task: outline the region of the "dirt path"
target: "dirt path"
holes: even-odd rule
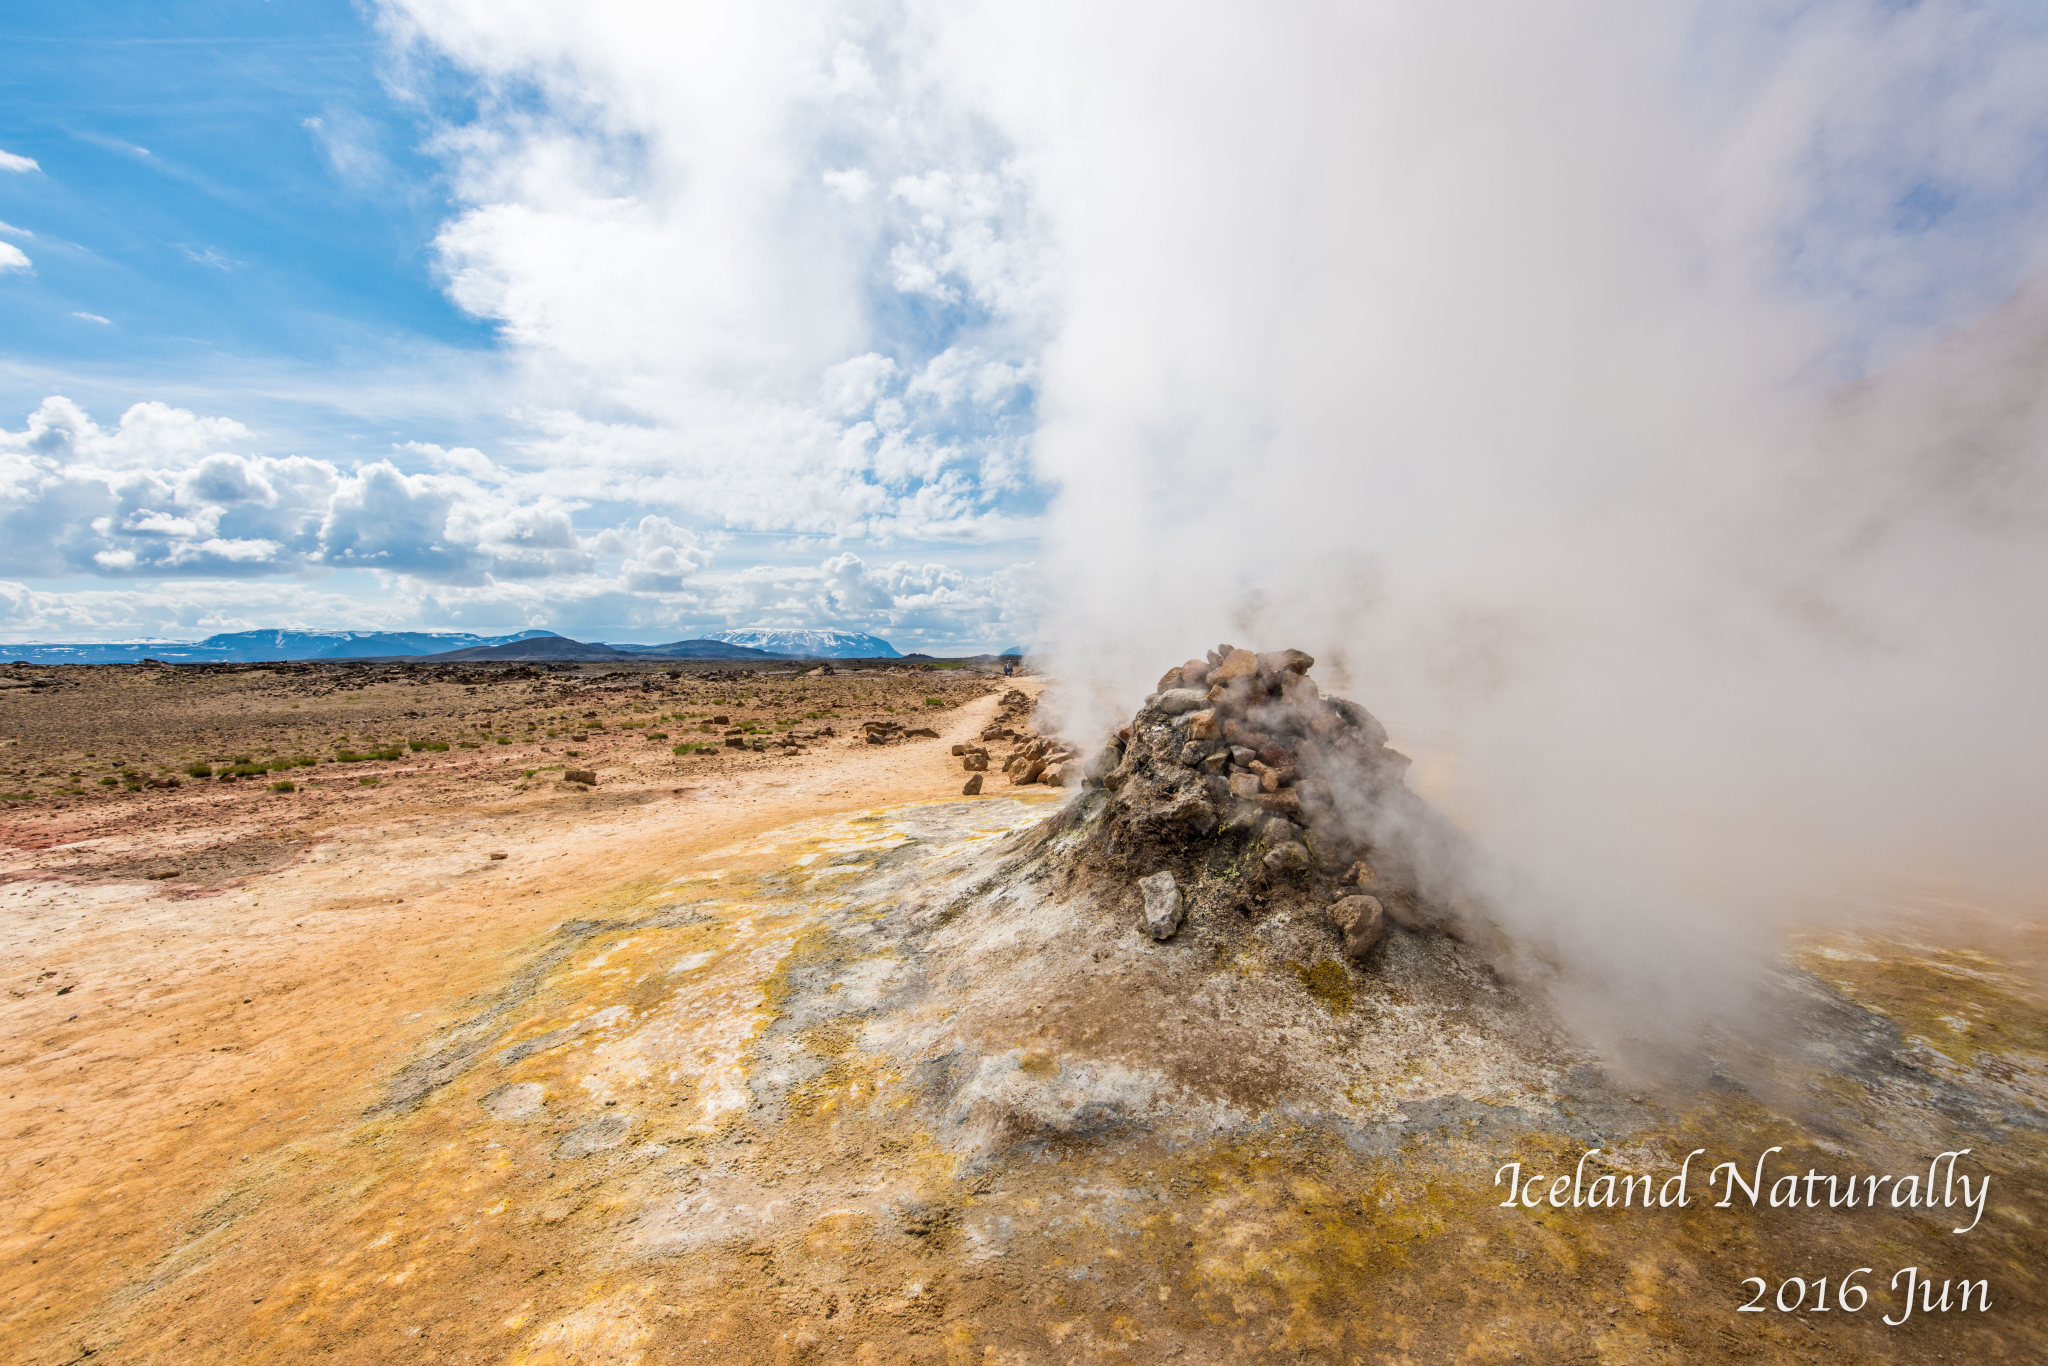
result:
[[[469,1001],[495,989],[517,957],[565,920],[600,912],[606,896],[757,833],[825,814],[957,797],[963,775],[948,746],[977,733],[997,708],[993,695],[935,717],[941,738],[879,748],[843,735],[796,759],[709,776],[678,790],[611,776],[595,792],[473,799],[391,790],[325,829],[265,830],[249,801],[187,802],[185,840],[258,844],[243,880],[209,896],[144,880],[89,883],[33,875],[65,850],[16,848],[0,893],[0,960],[6,961],[4,1143],[0,1156],[11,1200],[0,1238],[0,1354],[13,1361],[67,1362],[94,1346],[95,1321],[178,1272],[173,1248],[235,1212],[207,1204],[241,1173],[296,1160],[295,1152],[357,1126],[394,1071]],[[138,860],[177,851],[130,835]],[[997,776],[991,798],[1011,791]]]

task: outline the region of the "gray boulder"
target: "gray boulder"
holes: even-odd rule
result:
[[[1363,962],[1383,938],[1385,916],[1381,902],[1373,896],[1359,895],[1344,898],[1331,906],[1331,915],[1342,933],[1345,955],[1356,962]]]
[[[1139,880],[1138,885],[1143,893],[1147,931],[1155,941],[1170,939],[1181,925],[1183,917],[1182,895],[1171,871],[1163,870]]]
[[[1208,705],[1207,690],[1180,688],[1174,688],[1156,694],[1147,700],[1146,705],[1167,715],[1179,715],[1205,709]]]

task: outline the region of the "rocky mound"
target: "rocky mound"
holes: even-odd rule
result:
[[[1486,927],[1469,879],[1478,855],[1464,835],[1404,785],[1409,759],[1388,747],[1385,728],[1357,702],[1322,695],[1309,674],[1315,660],[1298,649],[1259,654],[1227,645],[1167,671],[1140,709],[1085,765],[1084,785],[1095,790],[1069,810],[1064,827],[1088,829],[1077,856],[1129,882],[1149,933],[1160,941],[1190,931],[1204,939],[1233,940],[1280,908],[1307,912],[1290,920],[1358,964],[1368,962],[1388,932],[1467,938]],[[1296,950],[1313,957],[1318,945],[1303,942]]]

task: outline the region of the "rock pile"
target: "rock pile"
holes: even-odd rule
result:
[[[908,739],[937,738],[937,731],[929,727],[906,728],[900,722],[889,720],[863,722],[863,730],[867,744],[880,745],[900,743]]]
[[[1142,923],[1152,938],[1167,939],[1192,923],[1200,935],[1234,937],[1281,909],[1295,937],[1319,938],[1357,964],[1368,960],[1391,925],[1413,935],[1467,935],[1479,918],[1463,887],[1470,846],[1461,832],[1406,788],[1408,759],[1387,746],[1387,731],[1357,703],[1323,695],[1308,674],[1315,660],[1297,649],[1261,654],[1227,645],[1168,670],[1136,715],[1087,760],[1081,781],[1093,790],[1067,812],[1062,828],[1088,831],[1083,847],[1133,881],[1143,900]],[[1300,943],[1293,950],[1313,956],[1317,944]]]
[[[1020,690],[1012,689],[1003,695],[997,715],[981,732],[977,742],[956,743],[951,753],[963,760],[963,769],[971,775],[963,791],[964,796],[980,793],[983,775],[991,769],[990,744],[1007,744],[1011,747],[998,768],[1015,787],[1039,782],[1052,787],[1067,786],[1078,780],[1077,749],[1072,743],[1055,736],[1041,736],[1032,729],[1028,721],[1036,703]]]

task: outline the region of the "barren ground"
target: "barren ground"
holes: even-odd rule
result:
[[[193,673],[57,669],[77,685],[0,692],[0,763],[27,799],[0,816],[7,1212],[0,1233],[0,1355],[9,1361],[968,1362],[1862,1362],[2042,1359],[2048,1015],[2008,959],[2039,953],[2039,932],[1993,950],[1941,941],[1944,920],[1887,938],[1814,937],[1795,951],[1814,1047],[1664,1093],[1620,1088],[1462,949],[1396,935],[1374,968],[1334,980],[1244,938],[1226,954],[1138,935],[1127,904],[1063,882],[1041,824],[1070,794],[990,782],[968,799],[948,744],[980,732],[1007,684],[927,672],[788,680],[469,671],[452,677],[330,669]],[[1509,1159],[1556,1172],[1595,1143],[1646,1170],[1701,1146],[1745,1161],[1775,1143],[1801,1168],[1903,1172],[1942,1146],[1975,1146],[1998,1182],[1982,1231],[1958,1239],[1930,1215],[1498,1210],[1492,1171]],[[1880,1324],[1897,1306],[1876,1276],[1867,1313],[1737,1315],[1746,1274],[1836,1276],[1861,1264],[1990,1278],[1993,1312]],[[97,776],[304,755],[330,761],[255,778],[129,790]],[[789,755],[732,752],[699,728],[709,719],[839,733]],[[860,722],[930,723],[941,737],[870,747]],[[451,746],[345,765],[333,756],[413,740]],[[594,768],[595,788],[565,783],[552,764]],[[687,737],[720,752],[673,755]]]

